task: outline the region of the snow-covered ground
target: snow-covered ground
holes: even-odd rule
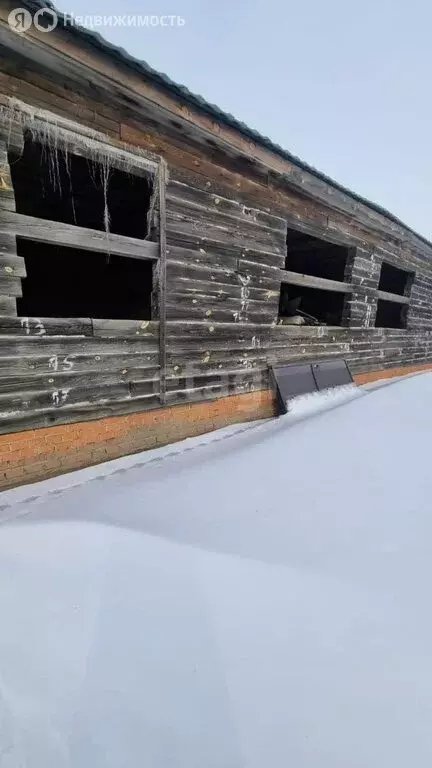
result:
[[[352,390],[301,400],[287,417],[227,430],[0,495],[0,768],[333,768],[429,768],[432,764],[432,622],[429,593],[432,577],[432,489],[430,436],[432,432],[432,374],[424,374],[370,390]]]

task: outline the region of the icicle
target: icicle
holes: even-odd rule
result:
[[[159,206],[159,192],[160,170],[160,166],[158,165],[153,181],[153,193],[150,200],[149,209],[147,213],[147,229],[148,237],[151,233],[152,226],[154,223],[154,219],[155,211]]]
[[[57,124],[55,115],[33,107],[15,98],[10,98],[8,106],[0,106],[0,121],[9,126],[8,135],[11,136],[14,123],[18,123],[24,130],[29,132],[32,140],[42,145],[42,158],[47,163],[50,182],[53,188],[61,196],[63,192],[61,172],[63,160],[68,178],[73,216],[76,224],[76,216],[72,185],[72,179],[70,163],[70,155],[77,154],[77,145],[86,150],[81,154],[86,157],[89,165],[90,175],[96,188],[102,187],[104,204],[103,217],[103,226],[107,237],[109,254],[109,236],[111,221],[108,197],[109,182],[112,168],[114,167],[133,177],[139,155],[148,160],[146,152],[137,148],[132,152],[128,152],[127,147],[121,148],[123,153],[116,157],[113,164],[113,153],[116,148],[105,142],[102,134],[86,127],[82,126],[82,134],[79,130],[81,126],[59,116]],[[153,191],[147,216],[148,230],[149,234],[153,222],[154,212],[158,204],[159,194],[159,165],[156,172],[149,171],[149,180],[153,178]]]

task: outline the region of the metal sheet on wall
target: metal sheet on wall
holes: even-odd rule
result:
[[[312,364],[312,370],[317,386],[318,390],[351,384],[353,381],[351,374],[346,361],[342,359],[315,363]]]
[[[289,364],[289,365],[273,367],[271,368],[278,404],[279,413],[287,413],[287,401],[296,396],[312,392],[317,390],[316,382],[310,364]]]
[[[353,382],[349,367],[344,359],[325,361],[314,363],[297,363],[284,365],[270,366],[270,378],[277,401],[279,414],[287,413],[288,408],[287,404],[289,400],[300,395],[349,384]]]

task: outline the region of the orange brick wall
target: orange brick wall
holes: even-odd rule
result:
[[[217,400],[188,404],[121,416],[25,431],[0,436],[0,489],[36,481],[136,452],[160,446],[220,428],[229,424],[269,417],[275,414],[274,400],[269,390],[229,396]]]
[[[0,490],[78,469],[129,454],[163,445],[220,428],[229,424],[269,417],[275,414],[275,406],[272,394],[269,390],[221,398],[217,400],[158,409],[146,412],[20,432],[0,436]],[[432,364],[374,371],[355,375],[354,379],[358,384],[432,369]]]
[[[392,368],[375,371],[371,371],[354,375],[354,380],[358,385],[383,379],[406,375],[413,373],[432,370],[432,364],[428,363],[426,364]]]

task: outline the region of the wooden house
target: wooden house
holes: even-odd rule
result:
[[[78,28],[58,13],[52,32],[32,26],[23,33],[12,28],[9,15],[16,5],[3,0],[0,17],[0,487],[8,487],[169,442],[228,424],[273,415],[275,406],[269,386],[268,365],[277,362],[345,358],[358,381],[431,367],[432,298],[432,245],[386,211],[342,187],[259,134],[86,29]],[[46,5],[38,0],[25,0],[19,5],[33,15]],[[50,24],[50,9],[40,12],[38,22]]]

